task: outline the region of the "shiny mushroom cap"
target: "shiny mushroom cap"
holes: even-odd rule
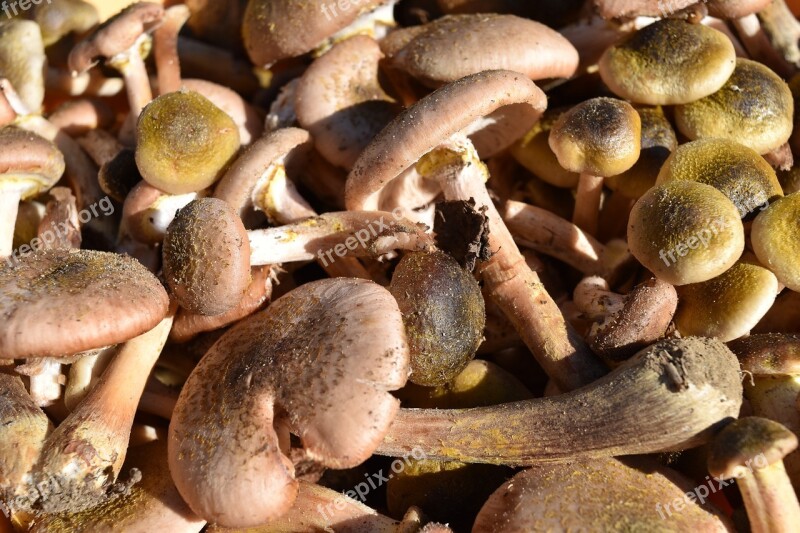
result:
[[[795,376],[800,374],[800,334],[772,333],[751,335],[729,343],[729,347],[739,359],[743,370],[758,376]]]
[[[688,103],[712,94],[720,88],[734,71],[736,57],[733,46],[728,38],[721,32],[700,24],[691,24],[677,19],[663,19],[645,27],[624,38],[617,44],[606,50],[599,63],[601,77],[614,93],[633,102],[654,105],[668,105]]]
[[[169,433],[169,467],[181,495],[195,512],[209,521],[228,527],[258,526],[290,509],[299,489],[291,462],[284,454],[290,431],[299,437],[309,457],[330,468],[350,468],[366,460],[380,444],[398,410],[400,403],[387,392],[401,387],[407,379],[409,353],[398,303],[385,288],[366,280],[339,278],[306,283],[272,303],[266,311],[249,317],[224,334],[199,363],[184,386],[173,415]]]
[[[791,92],[787,84],[776,74],[761,63],[741,58],[736,60],[736,69],[720,89],[701,99],[675,108],[675,118],[678,129],[690,139],[717,137],[735,140],[762,154],[772,151],[787,142],[792,132],[794,104]]]
[[[795,193],[774,202],[756,217],[751,228],[751,239],[754,251],[761,262],[777,276],[778,280],[792,290],[800,292],[800,227],[798,223],[800,219],[800,193]]]
[[[6,317],[0,328],[0,355],[10,358],[53,357],[70,355],[88,350],[124,342],[154,328],[167,313],[169,302],[166,292],[158,280],[138,262],[130,257],[109,253],[90,251],[47,250],[35,252],[11,265],[0,264],[0,316]]]
[[[0,190],[12,190],[20,192],[23,200],[36,195],[51,188],[61,177],[65,169],[65,163],[63,155],[53,143],[36,134],[11,126],[0,128]]]

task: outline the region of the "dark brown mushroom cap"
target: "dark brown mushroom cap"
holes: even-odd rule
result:
[[[577,51],[569,41],[554,30],[535,21],[510,15],[501,15],[487,14],[445,16],[423,26],[397,30],[389,35],[381,45],[391,64],[413,76],[428,86],[435,87],[484,70],[500,69],[521,72],[533,80],[549,78],[569,78],[575,73],[579,60]]]
[[[733,140],[714,138],[709,138],[686,143],[677,148],[665,162],[658,175],[657,185],[676,180],[693,181],[710,185],[721,191],[735,204],[742,218],[782,196],[783,192],[775,172],[767,162],[753,150]]]
[[[143,34],[153,30],[161,21],[164,15],[164,9],[162,5],[154,2],[138,2],[129,6],[102,24],[86,39],[77,44],[70,53],[68,60],[69,69],[74,73],[84,73],[94,66],[99,58],[110,58],[127,50],[134,46],[138,38]]]
[[[23,200],[35,195],[52,187],[61,177],[65,169],[65,163],[63,155],[53,143],[34,133],[10,126],[0,129],[0,191],[7,190],[19,191]]]
[[[797,448],[798,440],[796,436],[780,423],[762,417],[746,417],[735,421],[724,428],[715,438],[711,445],[708,460],[708,468],[711,475],[724,479],[740,477],[749,473],[753,470],[760,469],[777,462]]]
[[[345,194],[348,208],[354,210],[362,209],[368,199],[393,179],[420,160],[423,156],[457,133],[463,131],[477,120],[490,115],[496,124],[471,134],[471,138],[482,157],[487,157],[505,148],[531,128],[546,107],[546,96],[533,82],[521,74],[509,71],[488,71],[466,77],[445,86],[425,97],[394,119],[361,154],[348,178]]]
[[[711,94],[718,90],[733,73],[736,58],[734,48],[727,36],[716,30],[700,24],[693,24],[670,18],[658,21],[639,30],[624,38],[617,44],[606,50],[599,63],[601,77],[614,93],[633,102],[654,105],[667,105],[688,103]]]
[[[246,49],[253,63],[258,66],[267,67],[282,59],[299,56],[312,50],[324,41],[356,20],[361,14],[389,1],[387,0],[365,0],[350,4],[350,9],[337,10],[335,14],[323,8],[337,4],[330,4],[325,0],[250,0],[245,11],[242,32]]]
[[[199,363],[184,386],[173,415],[169,437],[169,466],[178,489],[191,508],[203,518],[227,527],[257,526],[289,510],[298,489],[291,463],[281,450],[280,444],[290,430],[301,439],[309,457],[331,468],[350,468],[367,459],[380,444],[400,405],[387,391],[401,387],[408,377],[408,349],[398,304],[386,289],[366,280],[339,278],[306,283],[272,303],[268,309],[244,320],[223,335]]]
[[[362,151],[373,139],[400,111],[401,107],[390,98],[380,86],[378,63],[383,56],[376,40],[363,35],[357,35],[339,43],[312,64],[305,72],[296,88],[295,106],[298,122],[312,134],[317,149],[330,163],[350,170]]]
[[[626,102],[612,98],[599,97],[582,102],[560,116],[552,128],[549,137],[549,144],[562,166],[569,171],[603,177],[616,175],[631,168],[639,157],[641,136],[641,120],[635,109]]]
[[[162,251],[164,276],[169,287],[182,307],[194,313],[213,316],[225,313],[236,307],[244,295],[250,283],[250,246],[247,232],[238,215],[225,201],[213,198],[201,198],[193,201],[179,211],[167,229]]]
[[[169,302],[168,295],[158,280],[136,260],[122,255],[91,251],[46,250],[33,253],[10,265],[3,263],[0,267],[0,316],[4,317],[0,329],[0,354],[7,358],[58,357],[124,342],[154,328],[167,314]]]
[[[675,118],[678,129],[690,139],[709,138],[714,137],[734,140],[751,148],[760,154],[770,152],[787,142],[793,130],[794,101],[788,85],[774,72],[759,62],[739,58],[736,62],[736,68],[720,89],[701,99],[676,107]]]
[[[764,334],[756,334],[732,341],[727,345],[736,354],[740,361],[742,369],[755,375],[782,375],[791,376],[800,375],[800,335],[796,334],[776,333],[768,333]]]

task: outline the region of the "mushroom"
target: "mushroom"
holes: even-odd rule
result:
[[[21,19],[12,19],[3,22],[0,26],[0,77],[8,79],[19,91],[20,97],[26,108],[32,112],[37,112],[41,109],[45,94],[44,76],[46,59],[40,28],[35,22]]]
[[[683,285],[703,282],[720,275],[733,265],[744,249],[744,230],[737,207],[721,192],[712,186],[697,182],[676,180],[654,187],[639,199],[632,209],[628,226],[628,243],[631,253],[657,277],[674,285]]]
[[[241,27],[247,0],[229,0],[225,1],[211,0],[186,0],[185,4],[191,11],[191,17],[187,24],[192,33],[205,41],[213,43],[226,49],[242,49]]]
[[[224,86],[201,79],[184,79],[182,81],[182,86],[187,89],[199,93],[230,116],[239,128],[240,141],[243,146],[248,146],[260,137],[263,131],[263,121],[257,109],[234,91]]]
[[[599,63],[600,73],[603,80],[614,93],[633,102],[651,105],[671,105],[688,103],[709,95],[720,89],[735,69],[735,52],[730,40],[721,32],[700,24],[690,24],[680,20],[668,18],[653,23],[623,38],[620,42],[606,50]]]
[[[751,239],[753,248],[760,261],[773,272],[779,281],[793,291],[800,291],[800,250],[798,242],[798,235],[799,229],[797,222],[800,215],[800,193],[793,193],[772,203],[757,216],[753,223],[751,230]]]
[[[731,423],[717,435],[712,443],[708,459],[708,469],[712,476],[722,479],[735,478],[745,504],[751,528],[754,533],[790,531],[800,523],[800,505],[785,471],[782,458],[798,447],[796,436],[779,423],[757,417],[746,417]]]
[[[34,7],[34,19],[39,25],[44,46],[50,46],[55,44],[63,37],[73,32],[79,34],[86,32],[99,23],[97,8],[82,0],[51,0],[47,2],[42,2]]]
[[[516,143],[509,149],[514,159],[532,173],[544,181],[557,187],[573,188],[578,184],[579,174],[567,170],[560,165],[556,156],[549,144],[549,135],[555,122],[563,113],[564,109],[548,109],[521,140]]]
[[[176,212],[196,199],[206,195],[207,191],[192,192],[184,194],[170,195],[142,180],[135,185],[124,199],[121,232],[128,235],[138,242],[149,245],[155,245],[163,241],[170,223],[174,220]]]
[[[439,181],[447,200],[474,200],[480,208],[485,206],[490,228],[489,249],[495,254],[480,267],[483,281],[492,299],[502,308],[528,346],[549,374],[567,390],[592,381],[606,371],[568,324],[534,272],[529,269],[491,200],[485,186],[486,168],[478,159],[476,147],[484,144],[481,137],[486,131],[473,134],[476,139],[475,147],[462,133],[477,120],[488,115],[503,119],[492,131],[498,131],[505,121],[505,132],[491,144],[495,147],[507,146],[529,129],[545,108],[545,96],[535,84],[520,74],[507,71],[486,71],[447,85],[427,96],[395,118],[363,152],[349,176],[346,187],[346,203],[349,209],[362,209],[375,205],[381,190],[393,179],[414,165],[422,177]]]
[[[65,169],[64,158],[60,151],[52,143],[37,135],[11,126],[0,128],[0,144],[3,148],[0,157],[0,259],[12,255],[14,229],[20,200],[25,200],[51,188],[59,180]]]
[[[181,495],[199,516],[225,527],[256,526],[286,513],[295,501],[298,489],[292,464],[284,454],[290,431],[300,437],[307,455],[327,467],[346,468],[360,464],[374,452],[399,408],[399,402],[386,392],[403,386],[408,375],[408,348],[399,308],[389,292],[370,281],[338,278],[304,284],[272,303],[267,309],[240,322],[221,337],[195,368],[182,390],[169,429],[169,467]]]
[[[641,120],[635,109],[628,103],[610,98],[600,97],[585,101],[561,115],[550,131],[549,143],[561,166],[570,171],[580,174],[573,221],[579,227],[591,235],[596,235],[603,187],[603,178],[619,174],[631,168],[639,158],[641,133]]]
[[[178,51],[178,34],[191,15],[190,8],[182,3],[168,8],[164,11],[162,24],[154,31],[154,50],[158,76],[158,93],[162,95],[179,90],[181,86],[181,78],[180,63]]]
[[[800,332],[800,293],[786,289],[776,299],[773,305],[764,317],[753,330],[753,333],[787,333]]]
[[[676,125],[681,132],[692,140],[713,137],[729,139],[739,142],[762,154],[773,151],[788,141],[792,131],[794,105],[792,95],[786,83],[766,66],[754,61],[738,58],[735,69],[724,85],[712,94],[692,102],[677,106],[675,110]]]
[[[726,420],[739,414],[742,396],[738,361],[726,346],[717,340],[692,337],[663,340],[641,351],[609,374],[582,388],[566,394],[490,407],[448,410],[409,409],[400,411],[376,453],[398,457],[416,450],[430,459],[452,460],[516,466],[562,461],[687,449],[708,441]]]

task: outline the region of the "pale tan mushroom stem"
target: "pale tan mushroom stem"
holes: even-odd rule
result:
[[[604,179],[598,176],[586,173],[581,173],[578,184],[575,208],[573,215],[573,223],[584,230],[591,235],[595,235],[597,231]]]
[[[17,190],[8,190],[0,192],[0,260],[11,255],[13,248],[14,226],[15,228],[19,204],[21,197],[21,193]]]
[[[180,62],[178,54],[178,35],[182,27],[188,20],[191,15],[189,8],[183,4],[179,4],[166,9],[163,23],[154,33],[154,49],[158,74],[158,91],[161,95],[179,90],[181,86],[181,79]]]

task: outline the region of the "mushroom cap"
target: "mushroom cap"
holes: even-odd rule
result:
[[[340,42],[313,63],[305,72],[296,88],[295,106],[298,122],[312,134],[316,148],[328,161],[343,168],[350,169],[362,151],[374,138],[397,114],[401,109],[381,87],[379,81],[379,61],[384,57],[376,40],[364,35],[357,35]]]
[[[227,87],[202,79],[185,79],[181,81],[183,87],[196,92],[207,98],[215,105],[230,116],[237,125],[239,129],[240,140],[242,145],[249,145],[262,135],[264,126],[263,119],[255,108],[236,92]]]
[[[167,294],[158,279],[133,258],[116,254],[91,251],[44,250],[35,252],[11,265],[4,263],[0,266],[0,316],[5,317],[0,329],[0,354],[7,358],[59,357],[124,342],[152,329],[167,315],[169,301]]]
[[[654,105],[670,105],[688,103],[712,94],[721,87],[733,72],[736,58],[734,48],[727,36],[720,32],[701,24],[690,24],[680,20],[667,18],[655,22],[625,37],[617,44],[607,49],[599,61],[600,74],[603,80],[614,93],[633,102]]]
[[[779,281],[791,290],[800,292],[800,224],[800,193],[795,193],[778,200],[770,205],[755,218],[751,230],[751,238],[753,249],[760,261],[776,275]]]
[[[746,16],[760,11],[772,3],[772,0],[708,0],[707,4],[709,13],[712,16],[730,20],[742,18]]]
[[[582,102],[560,116],[552,128],[549,137],[549,144],[562,166],[569,171],[603,177],[616,175],[631,168],[640,156],[641,120],[635,109],[626,102],[612,98],[599,97]]]
[[[389,34],[380,45],[387,55],[391,64],[431,87],[436,87],[484,70],[503,69],[522,73],[534,80],[550,78],[569,78],[575,73],[579,61],[578,52],[570,42],[556,31],[540,23],[512,15],[485,14],[452,15],[445,16],[423,26],[400,29]]]
[[[99,21],[99,14],[94,6],[82,0],[50,0],[35,6],[35,20],[39,25],[45,46],[49,46],[57,42],[64,36],[72,32],[83,33],[95,26]]]
[[[127,148],[122,148],[115,156],[100,167],[98,174],[98,182],[101,190],[117,202],[124,203],[127,197],[130,193],[142,180],[141,174],[138,169],[135,158],[135,151]]]
[[[579,174],[567,170],[559,164],[557,157],[550,147],[549,142],[549,134],[556,121],[565,111],[564,109],[548,109],[522,139],[512,145],[510,151],[515,160],[542,180],[554,186],[565,188],[574,188],[578,184]]]
[[[747,474],[753,469],[759,469],[777,462],[797,448],[798,444],[797,437],[780,423],[762,417],[744,417],[733,422],[724,428],[716,437],[710,447],[708,461],[709,472],[715,477],[724,479],[740,477]],[[758,461],[760,455],[765,459],[766,465],[759,466],[763,461]]]
[[[628,229],[628,245],[635,258],[658,277],[674,285],[682,285],[706,281],[723,273],[735,263],[744,249],[744,229],[737,209],[727,197],[712,186],[689,181],[674,181],[652,188],[636,202],[630,214]]]
[[[211,186],[221,175],[237,154],[240,146],[238,127],[228,115],[200,94],[192,91],[181,90],[160,96],[145,107],[138,119],[136,161],[143,178],[151,185],[173,195],[195,192]]]
[[[607,19],[630,18],[641,16],[664,17],[679,11],[696,3],[696,0],[670,0],[668,3],[663,0],[593,0],[602,18]]]
[[[390,1],[391,0],[364,0],[350,4],[351,9],[342,9],[331,12],[327,0],[250,0],[245,10],[242,33],[246,50],[253,63],[258,66],[267,67],[282,59],[299,56],[312,50],[330,37],[351,24],[362,14]]]
[[[506,148],[531,128],[546,107],[546,96],[534,83],[521,74],[509,71],[488,71],[468,76],[434,91],[403,112],[387,125],[361,154],[348,177],[345,193],[347,209],[359,210],[388,183],[420,160],[423,156],[454,135],[465,130],[478,120],[488,116],[493,120],[494,124],[469,135],[482,157],[487,157]]]
[[[659,505],[681,499],[692,490],[692,483],[677,473],[646,458],[618,460],[611,458],[570,463],[537,466],[522,471],[496,490],[485,504],[478,516],[472,531],[478,533],[516,531],[665,531],[730,531],[723,515],[711,507],[689,504],[679,512],[671,513],[667,522],[659,511]]]
[[[45,47],[39,26],[36,22],[20,19],[11,19],[3,22],[0,26],[0,76],[9,80],[29,112],[37,113],[41,109],[45,94],[45,82],[44,78],[46,67]]]
[[[768,376],[776,375],[793,376],[800,374],[800,335],[796,334],[774,333],[754,334],[729,343],[729,348],[736,354],[740,361],[742,369],[755,375]]]
[[[238,215],[225,201],[214,198],[195,199],[178,212],[168,227],[162,250],[164,278],[181,306],[194,313],[213,316],[225,313],[236,307],[246,292],[250,282],[250,246],[247,231]]]
[[[709,138],[686,143],[677,148],[662,166],[656,183],[659,185],[676,180],[693,181],[713,186],[727,196],[734,203],[742,218],[784,194],[773,168],[755,151],[735,141],[727,139]]]
[[[716,92],[700,99],[675,108],[675,119],[678,129],[690,139],[714,137],[734,140],[751,148],[760,154],[770,152],[787,142],[792,133],[794,106],[792,95],[788,85],[775,73],[759,62],[739,58],[736,62],[736,67],[729,79]]]
[[[53,143],[34,133],[11,126],[0,128],[0,191],[11,190],[20,192],[23,200],[29,198],[49,189],[58,182],[65,170],[65,163],[63,155]]]
[[[778,281],[771,272],[754,261],[744,258],[719,276],[704,282],[686,285],[678,288],[679,304],[674,320],[679,332],[686,336],[692,335],[714,337],[727,342],[745,335],[753,328],[772,306],[778,292]]]
[[[143,34],[151,31],[162,21],[164,14],[164,9],[161,4],[153,2],[137,2],[127,7],[96,28],[89,37],[77,44],[70,53],[68,59],[68,67],[73,73],[80,74],[90,70],[97,62],[98,58],[107,59],[126,51],[135,46],[137,39]]]
[[[175,409],[169,431],[169,466],[179,491],[193,510],[207,520],[228,527],[257,526],[289,510],[298,491],[292,465],[280,449],[280,441],[287,438],[289,429],[300,438],[309,457],[330,468],[350,468],[366,460],[381,442],[397,412],[400,403],[387,392],[401,387],[407,379],[409,353],[399,307],[389,291],[370,281],[338,277],[304,284],[275,301],[264,311],[242,321],[225,333],[203,358],[185,383]]]

